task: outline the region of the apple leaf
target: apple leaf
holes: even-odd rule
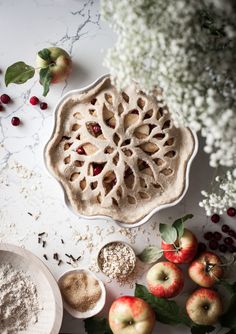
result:
[[[142,299],[148,303],[156,313],[158,321],[159,321],[166,324],[175,325],[182,323],[182,320],[180,314],[181,311],[179,307],[176,302],[171,300],[160,298],[157,297],[148,292],[148,291],[145,286],[138,284],[136,284],[135,292],[135,296]]]
[[[169,225],[165,224],[161,224],[159,225],[159,229],[161,236],[162,240],[163,240],[168,244],[173,244],[176,240],[178,236],[177,231],[175,228]]]
[[[45,48],[44,49],[38,52],[39,57],[46,61],[50,61],[51,59],[51,53],[49,49]]]
[[[21,84],[25,83],[25,82],[33,77],[35,73],[35,69],[32,67],[26,64],[22,61],[18,61],[20,62],[17,62],[8,67],[5,74],[5,84],[7,87],[10,83]]]
[[[215,329],[215,327],[211,326],[197,325],[193,325],[195,326],[191,327],[191,333],[194,334],[205,334],[213,332]]]
[[[52,78],[51,77],[50,67],[49,66],[41,69],[39,75],[40,73],[40,84],[44,87],[43,96],[46,96],[48,94],[49,90],[49,88],[51,81]]]
[[[97,318],[94,317],[84,320],[85,330],[87,334],[112,334],[112,332],[109,326],[107,319],[103,318]]]
[[[183,236],[184,232],[184,222],[189,219],[193,218],[193,215],[192,214],[188,214],[183,217],[176,220],[172,225],[172,227],[173,227],[177,230],[178,238],[181,238]]]
[[[159,247],[153,246],[148,246],[137,256],[142,262],[152,264],[150,263],[155,263],[158,259],[162,257],[163,251],[158,248]]]

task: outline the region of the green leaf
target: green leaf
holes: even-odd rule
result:
[[[158,259],[162,257],[163,251],[158,248],[159,247],[153,246],[147,246],[138,256],[138,257],[142,262],[152,264],[150,263],[155,263]]]
[[[191,327],[191,333],[194,334],[205,334],[210,333],[215,330],[215,327],[211,326],[197,325],[193,325],[195,326]]]
[[[160,224],[159,229],[161,236],[162,239],[168,244],[173,244],[176,240],[178,236],[177,234],[177,230],[173,227],[169,225],[165,224]]]
[[[89,318],[85,320],[84,319],[85,329],[86,333],[91,334],[112,334],[112,332],[109,326],[108,322],[105,318],[101,318],[101,319],[93,317],[94,318]]]
[[[135,296],[142,299],[148,303],[156,313],[158,321],[159,321],[166,324],[175,325],[182,323],[182,321],[180,313],[181,311],[179,307],[176,303],[177,302],[173,301],[167,299],[159,298],[155,296],[148,292],[148,290],[143,285],[137,284],[136,285],[135,292]]]
[[[49,91],[49,87],[51,82],[51,77],[50,68],[49,66],[45,68],[43,68],[41,69],[39,75],[40,73],[40,84],[44,87],[43,96],[46,96],[47,95]]]
[[[236,294],[234,294],[231,298],[230,304],[227,310],[220,318],[220,323],[223,327],[232,328],[236,328]]]
[[[21,84],[25,83],[25,82],[33,77],[35,73],[35,69],[21,61],[19,62],[17,62],[8,67],[5,74],[5,84],[7,87],[10,83]]]
[[[40,57],[41,58],[46,61],[50,61],[51,59],[51,53],[49,49],[45,48],[44,49],[38,52],[38,54]]]
[[[188,214],[183,217],[176,220],[172,225],[177,231],[178,237],[179,238],[181,238],[183,236],[184,232],[184,222],[189,219],[193,218],[193,215],[192,214]]]

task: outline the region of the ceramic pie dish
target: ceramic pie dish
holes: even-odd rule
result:
[[[156,90],[155,95],[148,96],[139,89],[138,85],[134,83],[120,93],[112,84],[109,76],[105,75],[86,88],[70,91],[57,104],[55,114],[55,126],[51,137],[45,149],[45,163],[51,173],[61,184],[65,193],[66,201],[76,214],[88,218],[110,218],[128,227],[142,225],[155,213],[161,209],[177,204],[187,191],[190,165],[197,151],[198,144],[196,135],[187,128],[176,128],[173,124],[167,107],[164,102],[160,91]]]

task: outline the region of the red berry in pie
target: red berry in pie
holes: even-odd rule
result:
[[[35,96],[32,96],[30,99],[30,103],[33,105],[37,105],[39,103],[39,99]]]
[[[18,126],[20,123],[20,119],[17,117],[13,117],[11,120],[12,125],[14,126]]]
[[[93,167],[93,176],[95,176],[101,173],[101,172],[103,168],[99,165],[97,165]]]
[[[101,128],[99,124],[94,124],[93,126],[92,124],[92,129],[95,135],[102,133],[101,132]]]
[[[78,147],[76,150],[77,153],[81,155],[85,155],[86,153],[83,147],[81,146],[82,147]]]
[[[5,104],[8,104],[10,102],[11,98],[6,94],[2,94],[0,98],[1,102]]]
[[[46,102],[41,102],[40,105],[40,109],[43,110],[47,109],[48,106]]]

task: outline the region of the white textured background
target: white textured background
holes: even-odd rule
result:
[[[200,152],[196,158],[191,171],[190,188],[184,200],[174,208],[166,210],[157,215],[146,225],[138,229],[126,230],[105,221],[88,221],[79,219],[66,208],[61,189],[55,180],[47,174],[43,161],[43,148],[51,133],[53,126],[53,108],[64,92],[87,85],[108,71],[102,65],[105,50],[114,44],[115,37],[105,24],[100,21],[98,1],[66,0],[0,0],[0,70],[0,93],[8,93],[13,100],[0,115],[0,241],[12,243],[26,247],[41,258],[45,252],[50,259],[46,263],[56,278],[70,266],[63,264],[59,268],[52,258],[53,252],[58,252],[63,261],[66,261],[65,252],[83,256],[78,266],[89,267],[101,243],[112,240],[125,240],[133,245],[134,249],[138,252],[147,244],[159,244],[158,222],[167,222],[186,213],[194,213],[194,218],[189,224],[201,239],[202,230],[210,223],[198,205],[200,198],[200,190],[209,186],[212,172],[208,166],[207,157]],[[37,51],[51,45],[63,47],[71,54],[74,65],[73,72],[68,82],[51,87],[48,97],[44,99],[50,107],[44,111],[30,105],[28,101],[30,96],[35,95],[42,99],[42,88],[35,78],[22,86],[11,85],[5,89],[3,72],[11,63],[21,60],[33,65]],[[120,287],[115,283],[109,284],[104,276],[100,276],[106,284],[108,295],[106,309],[108,309],[111,299],[125,293],[133,293],[129,286]],[[69,315],[65,315],[61,333],[84,333],[82,321],[72,319]],[[160,334],[189,333],[188,329],[181,328],[177,329],[158,324],[156,332]],[[37,242],[37,234],[43,231],[47,232],[47,245],[44,250]],[[10,120],[13,115],[21,118],[22,126],[12,127]],[[184,292],[181,299],[186,299],[186,292],[194,286],[190,286]],[[66,242],[63,246],[60,241],[61,237]],[[33,213],[31,217],[27,212]]]

